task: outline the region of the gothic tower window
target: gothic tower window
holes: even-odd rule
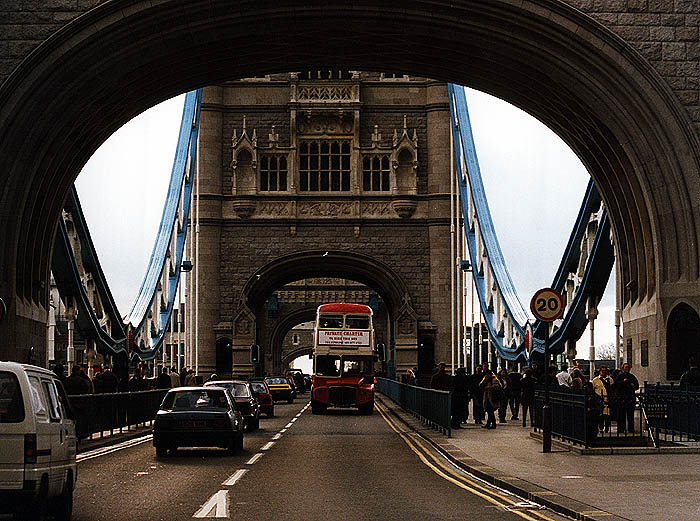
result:
[[[388,156],[368,156],[364,156],[363,165],[363,191],[390,191],[390,162]]]
[[[287,159],[283,156],[263,156],[260,161],[260,191],[287,191]]]
[[[323,141],[305,141],[300,144],[299,159],[300,191],[305,192],[350,191],[350,162],[351,154],[349,141],[339,141],[325,140]]]

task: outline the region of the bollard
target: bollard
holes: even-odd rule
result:
[[[542,409],[543,419],[543,453],[547,453],[551,452],[552,428],[552,409],[549,404],[545,404]]]

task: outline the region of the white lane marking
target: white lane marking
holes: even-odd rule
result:
[[[285,428],[279,431],[281,433],[285,433],[287,430],[287,428]]]
[[[277,433],[277,434],[274,435],[276,436],[273,436],[272,440],[279,440],[282,436],[282,434],[281,433]]]
[[[245,464],[248,465],[252,465],[258,461],[263,455],[263,453],[257,453],[248,460]]]
[[[239,469],[224,482],[223,483],[224,486],[231,486],[235,485],[237,481],[241,479],[248,471],[247,469]],[[262,454],[259,455],[262,456]]]
[[[291,420],[290,419],[290,423],[294,423],[297,419],[296,417]]]
[[[114,452],[147,442],[148,441],[152,440],[152,434],[122,442],[112,446],[99,448],[77,455],[76,460],[79,462],[95,458]]]
[[[209,499],[193,516],[195,518],[205,518],[209,517],[222,518],[229,518],[229,501],[228,490],[220,490]]]
[[[289,423],[285,426],[285,428],[289,428],[294,424],[291,422]]]
[[[266,451],[270,449],[270,448],[276,443],[271,441],[264,445],[261,449],[262,451]]]

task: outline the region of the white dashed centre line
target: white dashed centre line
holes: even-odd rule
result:
[[[253,456],[246,462],[246,465],[252,465],[258,461],[263,455],[263,453],[258,453]]]
[[[289,428],[294,424],[291,422],[289,423],[285,426],[285,428]]]
[[[262,451],[266,451],[270,449],[270,448],[276,443],[271,441],[264,445],[261,449]]]
[[[287,430],[287,428],[285,428],[280,431],[279,432],[281,433],[285,433]]]
[[[282,434],[281,433],[277,433],[277,434],[274,435],[276,436],[273,436],[272,440],[279,440],[282,436]]]
[[[237,481],[241,479],[248,471],[247,469],[239,469],[226,480],[223,484],[225,486],[231,486],[235,485]]]

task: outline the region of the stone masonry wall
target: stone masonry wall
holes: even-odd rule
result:
[[[566,0],[568,4],[582,11],[618,35],[643,55],[672,88],[700,130],[700,0]],[[0,4],[0,84],[4,81],[19,64],[33,50],[55,32],[92,8],[107,0],[3,0]]]

